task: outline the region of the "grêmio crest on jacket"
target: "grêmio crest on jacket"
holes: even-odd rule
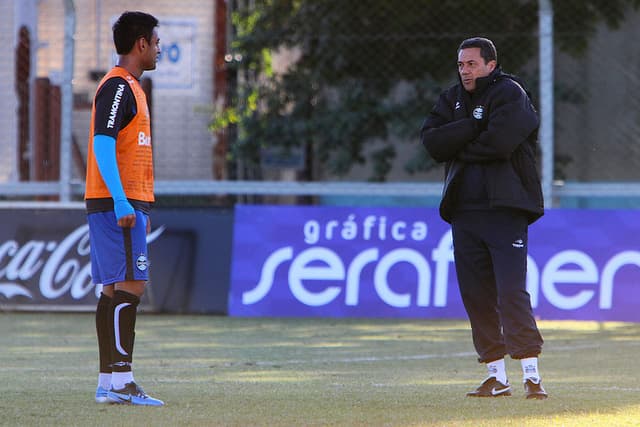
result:
[[[477,105],[473,110],[472,114],[475,119],[479,120],[483,119],[484,113],[484,106],[480,105]]]

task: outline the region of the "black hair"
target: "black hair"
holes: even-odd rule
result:
[[[463,49],[470,48],[480,48],[480,54],[487,64],[491,60],[497,61],[497,52],[494,43],[489,39],[481,37],[473,37],[465,40],[461,43],[458,49],[458,52]]]
[[[152,15],[142,12],[137,12],[125,11],[113,25],[113,39],[117,54],[122,55],[130,53],[136,41],[143,36],[150,44],[154,28],[158,26],[158,20]]]

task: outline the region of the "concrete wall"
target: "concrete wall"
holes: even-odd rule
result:
[[[125,10],[144,10],[160,18],[159,36],[164,43],[172,41],[162,33],[172,28],[162,23],[188,22],[193,30],[191,42],[193,62],[189,64],[188,84],[184,87],[168,87],[154,82],[153,107],[156,172],[158,179],[212,179],[213,149],[214,139],[207,128],[210,118],[209,108],[213,104],[214,0],[75,0],[76,23],[73,91],[77,105],[73,115],[73,133],[82,152],[86,149],[90,113],[89,104],[94,94],[97,82],[89,76],[92,70],[107,70],[115,63],[111,37],[111,21]],[[640,90],[640,46],[633,42],[640,20],[640,13],[631,13],[619,29],[609,29],[602,25],[596,33],[585,56],[576,58],[556,52],[556,125],[555,130],[557,153],[571,157],[571,161],[563,170],[567,179],[581,181],[640,180],[640,102],[635,94]],[[15,83],[15,49],[20,25],[26,25],[32,33],[32,77],[47,77],[58,83],[62,75],[64,23],[64,0],[5,0],[0,2],[0,41],[5,54],[0,57],[0,139],[0,182],[13,181],[17,176],[17,127]],[[441,180],[441,169],[417,176],[406,175],[401,166],[413,153],[414,145],[398,141],[399,152],[390,181]],[[365,180],[369,175],[368,166],[355,168],[344,180]],[[160,62],[158,71],[145,73],[150,78],[161,71],[166,62]],[[74,178],[82,178],[81,170],[74,168]],[[556,37],[562,37],[562,28],[557,28]],[[415,123],[416,136],[421,123]]]
[[[34,11],[37,0],[25,0],[23,1],[6,1],[0,2],[0,44],[3,48],[4,55],[0,55],[0,107],[0,181],[15,180],[17,175],[17,145],[18,131],[16,110],[18,106],[15,87],[16,68],[15,64],[16,50],[20,26],[27,26],[33,35],[36,30],[36,23]]]
[[[163,49],[167,48],[162,42],[170,42],[169,38],[163,35],[163,23],[188,22],[193,30],[193,37],[190,44],[194,49],[192,53],[193,60],[190,64],[190,85],[186,87],[164,87],[155,81],[155,76],[160,71],[148,72],[142,76],[154,80],[152,117],[157,179],[212,179],[212,137],[207,128],[210,117],[208,107],[212,104],[214,7],[213,0],[142,0],[136,1],[110,0],[75,0],[76,20],[74,71],[74,95],[77,101],[73,117],[73,132],[82,150],[86,150],[90,113],[90,104],[98,83],[89,76],[92,70],[106,71],[114,65],[116,57],[113,47],[111,28],[114,19],[126,10],[140,10],[153,14],[161,21],[158,31]],[[59,0],[39,0],[38,5],[39,44],[37,75],[59,81],[63,62],[63,45],[64,11]],[[165,25],[164,30],[168,31],[171,25]],[[162,61],[158,66],[159,71],[163,65]]]
[[[0,93],[9,94],[14,93],[12,86],[15,79],[15,69],[13,65],[15,56],[14,51],[10,49],[15,46],[15,20],[14,5],[3,1],[0,5],[0,45],[8,47],[5,50],[5,55],[0,56]],[[15,157],[15,144],[9,143],[16,140],[16,116],[14,112],[16,107],[16,101],[15,96],[5,96],[3,101],[1,101],[0,116],[0,180],[5,181],[11,177],[11,173],[15,166],[15,161],[11,162]]]
[[[585,55],[577,58],[556,53],[555,81],[556,91],[556,110],[555,141],[557,153],[572,158],[563,169],[567,181],[640,181],[640,99],[637,95],[640,91],[640,45],[635,41],[640,23],[640,12],[629,13],[619,29],[610,29],[601,25],[591,41]],[[560,27],[558,37],[564,36]]]

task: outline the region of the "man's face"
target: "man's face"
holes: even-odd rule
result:
[[[479,78],[488,76],[496,67],[496,61],[492,60],[486,63],[485,62],[481,55],[481,49],[476,47],[461,49],[458,54],[458,70],[464,89],[469,92],[473,92],[476,88],[476,79]]]
[[[152,35],[149,45],[146,45],[146,49],[144,52],[145,59],[144,62],[144,70],[155,70],[157,61],[160,54],[160,40],[157,33],[157,30],[154,29]]]

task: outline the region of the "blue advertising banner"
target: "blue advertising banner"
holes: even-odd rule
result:
[[[437,209],[406,208],[265,206],[236,206],[229,306],[229,315],[240,316],[403,317],[426,318],[466,318],[456,281],[450,226],[440,219]],[[640,229],[640,211],[550,210],[530,228],[527,284],[536,316],[547,319],[640,321],[640,252],[634,239]]]

